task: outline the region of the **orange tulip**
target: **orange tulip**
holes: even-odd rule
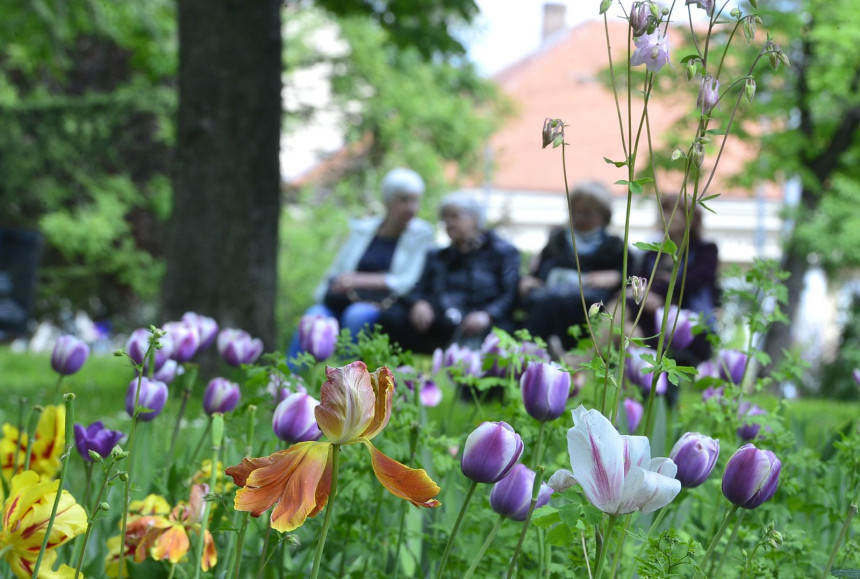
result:
[[[258,458],[244,458],[240,464],[229,468],[225,471],[241,489],[237,492],[234,502],[236,510],[247,511],[256,517],[276,505],[271,517],[271,527],[281,532],[294,530],[325,507],[330,495],[334,446],[361,443],[370,451],[373,470],[380,483],[393,494],[419,507],[433,508],[440,504],[435,498],[440,490],[423,469],[412,469],[386,456],[375,448],[370,440],[383,430],[389,421],[394,390],[394,377],[386,366],[369,374],[365,363],[358,361],[341,368],[326,367],[327,379],[321,387],[320,405],[314,410],[318,425],[328,442],[302,442],[269,456]]]

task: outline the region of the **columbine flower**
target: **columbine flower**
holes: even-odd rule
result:
[[[521,437],[514,430],[511,426],[504,422],[485,422],[480,425],[468,436],[463,450],[461,462],[461,469],[464,475],[471,480],[482,483],[496,483],[507,475],[522,455],[524,447]]]
[[[193,358],[200,346],[201,341],[199,332],[196,326],[185,322],[174,322],[165,323],[162,328],[168,336],[169,335],[174,347],[170,357],[180,363],[187,362]]]
[[[97,453],[102,457],[107,457],[116,444],[124,437],[124,432],[112,430],[105,428],[102,421],[96,421],[85,428],[83,425],[76,423],[74,426],[76,448],[84,460],[91,462],[93,461],[88,452],[93,451]]]
[[[420,507],[434,507],[441,504],[434,498],[440,490],[423,469],[411,469],[379,452],[370,441],[389,423],[395,380],[389,369],[384,367],[370,374],[364,362],[358,361],[341,368],[326,368],[327,379],[321,387],[321,404],[314,410],[318,425],[329,442],[302,442],[263,458],[244,458],[239,465],[228,468],[226,472],[241,489],[237,493],[234,502],[236,510],[249,511],[255,518],[276,504],[271,516],[271,527],[281,532],[290,531],[302,525],[307,517],[315,515],[323,509],[328,501],[331,485],[333,445],[364,444],[370,452],[373,470],[380,483],[393,494]]]
[[[650,356],[652,359],[656,359],[656,352],[652,349],[632,346],[628,348],[629,357],[625,359],[625,375],[631,383],[641,388],[644,393],[650,393],[653,380],[653,370],[649,369],[652,365],[643,358]],[[665,394],[668,388],[668,380],[664,372],[659,374],[656,386],[656,394],[660,395]]]
[[[638,427],[644,414],[644,408],[642,404],[636,400],[631,398],[626,398],[623,402],[624,409],[627,420],[628,430],[629,433],[634,433]]]
[[[720,81],[709,75],[704,75],[697,99],[697,107],[703,115],[708,115],[717,104],[719,100],[719,95]]]
[[[714,0],[686,0],[685,5],[692,5],[694,4],[700,8],[706,11],[709,17],[713,15],[714,7]]]
[[[571,390],[571,375],[556,364],[541,362],[530,362],[520,381],[524,405],[529,415],[533,418],[540,421],[547,421],[556,419],[563,413]]]
[[[721,379],[730,380],[735,384],[739,385],[743,379],[747,361],[747,355],[737,350],[723,349],[719,351],[718,364]]]
[[[683,310],[672,304],[669,309],[665,331],[667,338],[674,327],[674,334],[672,338],[671,346],[676,349],[683,349],[690,345],[694,338],[693,332],[693,328],[698,322],[698,314],[689,310]],[[658,331],[663,331],[663,324],[664,308],[660,307],[655,312],[655,323]]]
[[[292,443],[318,440],[323,435],[317,424],[314,412],[319,402],[306,393],[295,393],[288,395],[276,408],[273,417],[273,430],[279,439]]]
[[[677,466],[676,477],[684,488],[693,488],[702,484],[708,477],[712,471],[719,456],[720,448],[718,441],[696,432],[686,432],[674,445],[670,453],[670,457]]]
[[[250,364],[257,360],[262,353],[263,349],[263,344],[261,340],[256,338],[252,338],[248,333],[242,330],[228,328],[220,331],[217,338],[217,348],[220,354],[226,363],[232,366],[240,366],[243,364]]]
[[[668,36],[663,34],[657,30],[651,34],[645,34],[634,39],[636,49],[631,57],[631,65],[634,66],[645,64],[648,71],[655,73],[659,72],[665,64],[669,63],[669,43]]]
[[[535,476],[535,472],[522,464],[516,464],[510,472],[501,480],[494,485],[490,495],[490,504],[494,512],[516,521],[525,521],[530,506]],[[541,483],[535,510],[549,503],[553,490],[547,484]]]
[[[205,316],[192,312],[187,312],[182,316],[181,321],[196,328],[198,332],[200,341],[198,350],[202,350],[209,347],[215,341],[219,328],[218,324],[213,318]]]
[[[162,382],[156,380],[152,380],[146,377],[132,379],[128,386],[125,402],[125,406],[128,414],[133,418],[135,409],[135,399],[137,395],[138,397],[137,401],[138,405],[149,410],[138,413],[138,419],[142,421],[148,421],[152,420],[160,414],[164,407],[167,399],[168,391],[167,385]],[[140,380],[140,388],[139,397],[137,394],[138,384]]]
[[[756,508],[771,498],[777,490],[781,464],[780,460],[770,451],[759,450],[752,444],[748,443],[737,450],[729,460],[724,473],[722,483],[722,490],[725,497],[734,504],[745,509],[752,509]]]
[[[301,349],[311,355],[318,361],[324,361],[334,353],[340,328],[336,318],[320,315],[307,315],[301,318],[298,330],[299,341]]]
[[[64,335],[59,337],[52,352],[51,363],[53,370],[62,375],[70,375],[75,373],[83,366],[89,355],[89,347],[85,342],[71,335]]]
[[[209,382],[204,392],[203,405],[204,411],[210,416],[216,412],[223,413],[232,411],[238,404],[240,397],[240,390],[239,385],[224,378],[220,377],[216,377]]]
[[[35,565],[47,528],[59,486],[59,481],[40,482],[40,474],[31,470],[14,476],[11,480],[8,497],[4,501],[2,524],[0,531],[0,551],[14,574],[20,578],[32,578]],[[68,491],[62,490],[59,503],[46,550],[40,568],[40,577],[71,577],[75,571],[66,565],[61,565],[58,571],[52,571],[57,557],[56,548],[85,532],[87,525],[87,514]]]
[[[45,407],[40,417],[31,449],[30,469],[40,475],[50,478],[55,476],[61,465],[61,457],[65,443],[65,406],[50,405]],[[27,433],[20,433],[16,427],[7,423],[2,426],[3,437],[0,441],[0,460],[4,480],[9,481],[13,475],[23,470],[28,442]],[[13,463],[17,448],[18,464],[13,467]]]
[[[563,469],[555,472],[548,484],[559,493],[576,483],[580,483],[588,500],[601,511],[613,515],[620,515],[640,510],[644,513],[652,512],[668,504],[680,492],[681,483],[674,478],[677,468],[670,458],[651,458],[648,437],[621,435],[604,416],[594,409],[587,411],[581,406],[572,411],[574,427],[568,430],[568,449],[573,473]]]

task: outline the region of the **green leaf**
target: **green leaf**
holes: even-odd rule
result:
[[[673,241],[669,239],[665,239],[662,243],[635,242],[633,245],[638,249],[645,251],[658,252],[662,250],[663,253],[669,254],[673,254],[677,251],[677,247]]]
[[[606,157],[603,157],[604,161],[608,164],[612,164],[619,168],[628,165],[628,161],[614,161]]]

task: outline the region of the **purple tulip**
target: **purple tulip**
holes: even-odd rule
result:
[[[516,521],[525,521],[531,502],[535,473],[523,464],[516,464],[507,475],[493,486],[490,496],[490,504],[494,512]],[[545,483],[541,483],[535,510],[549,503],[550,498],[554,491]]]
[[[505,365],[504,367],[500,366],[499,361],[501,359],[507,360],[512,363],[511,357],[509,352],[500,346],[501,339],[495,332],[491,332],[486,337],[482,343],[480,350],[481,357],[484,359],[491,359],[494,364],[484,371],[484,376],[493,376],[501,378],[506,377],[509,371],[509,366]]]
[[[150,379],[145,377],[133,379],[129,384],[126,397],[126,408],[128,415],[134,417],[135,403],[135,398],[138,386],[138,381],[140,381],[140,390],[138,400],[138,406],[149,409],[148,411],[142,411],[138,416],[139,420],[146,421],[150,421],[159,415],[163,409],[167,400],[168,390],[167,385],[162,382]]]
[[[132,360],[137,364],[143,364],[145,371],[148,370],[149,360],[145,359],[148,350],[151,333],[148,329],[140,328],[133,331],[126,343],[126,351]],[[154,359],[154,370],[158,371],[171,356],[173,351],[173,343],[170,335],[166,334],[159,339],[159,344],[161,347],[155,350]]]
[[[402,381],[409,391],[405,392],[403,396],[411,399],[415,390],[415,385],[419,384],[419,399],[422,406],[427,407],[435,407],[442,401],[442,391],[434,381],[422,373],[417,373],[411,366],[401,366],[397,368],[397,375]]]
[[[629,357],[625,359],[625,374],[631,383],[641,388],[645,394],[650,392],[653,379],[653,370],[649,370],[650,364],[642,358],[649,355],[656,360],[656,351],[649,348],[628,347]],[[659,395],[665,394],[668,388],[668,381],[665,373],[660,373],[656,386],[656,393]]]
[[[724,396],[724,386],[715,387],[711,386],[706,389],[702,392],[702,399],[704,403],[711,398],[716,398],[720,401]]]
[[[197,352],[200,344],[200,338],[199,333],[196,327],[184,322],[167,322],[161,327],[170,337],[174,347],[171,358],[181,363],[190,361]]]
[[[745,421],[737,430],[737,434],[742,440],[747,441],[753,440],[757,435],[761,428],[760,424],[750,421]],[[738,410],[738,415],[742,420],[749,417],[764,415],[768,413],[757,405],[746,402],[740,402]]]
[[[93,461],[88,452],[93,451],[97,453],[102,457],[108,456],[116,444],[125,436],[123,432],[112,430],[105,428],[102,421],[97,421],[85,428],[82,424],[74,423],[75,442],[77,450],[83,459],[89,462]]]
[[[697,371],[696,380],[700,380],[708,377],[719,378],[720,374],[720,371],[718,363],[711,359],[701,362],[697,367]]]
[[[215,413],[225,413],[233,410],[238,404],[240,397],[240,388],[237,384],[221,377],[216,377],[208,383],[204,393],[203,404],[204,411],[210,416]]]
[[[85,342],[71,335],[64,335],[59,337],[52,352],[51,363],[53,370],[62,375],[70,375],[79,371],[89,356],[89,347]]]
[[[690,345],[694,339],[693,328],[698,322],[698,315],[688,310],[683,310],[672,304],[669,308],[667,319],[667,326],[665,330],[667,338],[674,327],[674,334],[672,337],[671,346],[676,349],[683,349]],[[663,324],[664,308],[658,308],[655,312],[655,324],[658,331],[663,331]]]
[[[536,420],[543,421],[553,420],[561,416],[564,412],[571,388],[571,375],[556,364],[543,362],[529,362],[525,372],[520,381],[524,405],[529,415]]]
[[[647,34],[634,38],[636,49],[631,57],[631,65],[634,66],[645,64],[648,71],[655,73],[659,72],[662,67],[669,62],[669,43],[668,36],[664,34],[659,29],[651,34]]]
[[[464,376],[471,376],[480,377],[482,374],[482,358],[480,352],[478,352],[454,343],[449,346],[446,350],[436,349],[433,354],[432,373],[436,374],[444,369],[455,368],[459,368]]]
[[[186,324],[196,328],[198,332],[200,342],[198,350],[202,350],[209,347],[215,340],[217,336],[219,328],[218,324],[213,318],[205,316],[192,312],[186,312],[181,319]]]
[[[306,393],[307,389],[302,378],[296,375],[292,375],[286,377],[278,373],[270,373],[268,382],[266,386],[266,392],[274,399],[276,404],[279,403],[294,392]]]
[[[485,483],[495,483],[502,479],[517,462],[522,454],[524,447],[521,438],[510,425],[504,422],[485,422],[480,425],[467,437],[462,454],[461,463],[461,470],[466,477],[476,482]]]
[[[315,418],[315,409],[320,403],[308,394],[298,392],[289,395],[277,405],[273,417],[273,431],[279,439],[292,443],[318,440],[322,435]]]
[[[681,482],[683,488],[693,488],[702,484],[708,477],[712,471],[719,456],[720,448],[718,441],[699,433],[693,432],[686,432],[674,445],[669,456],[675,463],[678,469],[675,478]]]
[[[735,350],[722,349],[719,353],[718,365],[721,379],[729,380],[738,386],[742,382],[747,362],[747,356],[742,352]]]
[[[153,378],[166,384],[169,385],[175,380],[177,376],[184,374],[185,370],[183,366],[173,359],[165,361],[161,368],[153,374]]]
[[[722,479],[722,491],[725,497],[734,504],[744,509],[754,509],[770,499],[774,494],[778,486],[781,463],[772,451],[758,450],[753,444],[748,443],[737,450],[729,460]]]
[[[318,361],[324,361],[334,353],[339,332],[339,325],[336,318],[320,315],[305,315],[300,322],[298,332],[300,346],[302,350],[310,354]]]
[[[243,364],[251,364],[259,358],[263,350],[263,345],[262,341],[256,338],[252,338],[246,331],[237,329],[228,328],[220,331],[217,338],[217,348],[223,360],[228,364],[232,366],[240,366]]]
[[[635,432],[639,425],[644,414],[644,408],[642,404],[631,398],[625,398],[623,402],[625,414],[627,419],[628,431],[631,435]]]

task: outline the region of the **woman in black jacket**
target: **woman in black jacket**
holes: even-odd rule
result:
[[[448,247],[428,253],[423,273],[414,289],[383,314],[381,324],[392,340],[405,349],[426,353],[455,342],[477,348],[492,326],[513,330],[511,315],[517,298],[520,258],[518,250],[493,232],[483,230],[484,221],[482,208],[476,200],[460,194],[453,194],[444,198],[440,204],[440,218],[445,224],[451,243]]]

